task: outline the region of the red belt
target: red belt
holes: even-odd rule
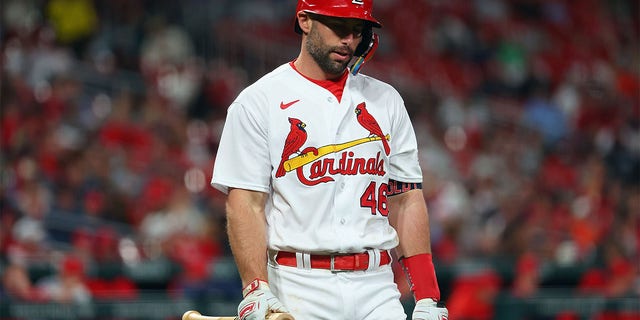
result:
[[[367,270],[369,266],[369,254],[365,251],[364,253],[328,255],[310,255],[310,267],[317,269],[325,269],[335,271],[350,271]],[[279,251],[275,259],[278,264],[285,266],[296,267],[297,265],[296,253],[292,252]],[[391,261],[391,257],[387,250],[383,251],[380,251],[380,266],[389,264]]]

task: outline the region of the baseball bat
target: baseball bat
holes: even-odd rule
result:
[[[232,317],[224,316],[220,317],[212,316],[206,316],[202,315],[197,311],[191,310],[184,313],[181,320],[237,320],[237,317]],[[295,320],[290,314],[286,313],[271,313],[266,316],[265,320]]]
[[[378,141],[382,139],[377,136],[372,136],[358,139],[351,141],[339,144],[333,144],[321,147],[317,149],[317,155],[312,151],[299,155],[284,162],[284,167],[287,172],[294,170],[298,168],[314,161],[328,154],[338,152],[357,145],[373,141]],[[385,136],[386,140],[390,140],[390,136],[388,134]]]

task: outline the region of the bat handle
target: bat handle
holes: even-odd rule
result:
[[[296,320],[290,314],[286,313],[272,313],[267,316],[266,320]]]
[[[235,320],[238,318],[234,317],[217,317],[205,316],[201,315],[198,311],[191,310],[185,312],[182,317],[182,320]]]
[[[191,310],[184,313],[181,320],[237,320],[237,317],[222,317],[202,316],[199,312],[194,310]],[[286,313],[272,313],[267,316],[265,320],[295,320],[290,314]]]

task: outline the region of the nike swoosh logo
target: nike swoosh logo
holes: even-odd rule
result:
[[[283,110],[287,108],[300,101],[299,99],[297,100],[295,100],[287,103],[281,102],[280,104],[280,108]]]

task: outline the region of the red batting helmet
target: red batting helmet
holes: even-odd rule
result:
[[[353,18],[368,21],[372,26],[380,28],[382,24],[372,16],[373,0],[298,0],[296,11],[296,15],[298,12],[303,11],[315,14],[343,18]],[[294,29],[298,34],[302,33],[296,16],[295,22]]]

